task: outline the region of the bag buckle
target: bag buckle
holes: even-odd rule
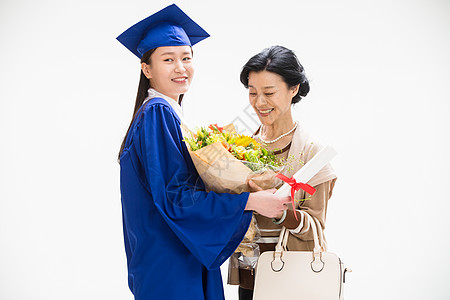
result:
[[[324,263],[322,260],[322,256],[321,252],[317,253],[313,253],[313,260],[311,263],[311,268],[314,272],[318,273],[322,271],[324,267],[325,264]]]
[[[271,263],[271,267],[274,272],[278,272],[282,270],[284,266],[284,262],[282,259],[282,252],[279,252],[275,251],[273,255],[273,260]]]

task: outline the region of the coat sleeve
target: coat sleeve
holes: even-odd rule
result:
[[[306,213],[317,218],[319,221],[323,229],[325,229],[325,224],[328,200],[330,199],[336,178],[315,186],[316,192],[312,195],[310,200],[303,201],[297,208],[297,213],[298,221],[295,217],[292,209],[290,208],[287,212],[285,220],[281,225],[292,230],[291,232],[298,238],[302,240],[313,240],[313,236],[307,225],[306,220],[302,214]],[[294,234],[293,231],[299,232]]]
[[[151,197],[157,209],[167,224],[191,253],[208,269],[216,269],[233,253],[245,235],[251,219],[252,213],[244,210],[248,199],[248,192],[237,195],[208,192],[204,191],[204,185],[193,164],[187,149],[183,141],[179,120],[170,106],[159,103],[146,106],[144,110],[138,134],[137,152],[145,173],[145,182],[148,186]]]

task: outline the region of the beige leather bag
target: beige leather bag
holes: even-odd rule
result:
[[[286,248],[289,232],[284,226],[281,232],[279,240],[274,251],[265,252],[260,256],[256,269],[255,283],[253,300],[295,299],[310,300],[343,300],[343,286],[345,274],[348,270],[344,268],[344,265],[336,254],[327,252],[322,230],[318,220],[304,212],[305,217],[308,221],[314,237],[314,242],[315,246],[313,251],[287,251]]]

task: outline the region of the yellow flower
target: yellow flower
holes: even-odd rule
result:
[[[244,154],[246,151],[245,147],[241,146],[237,146],[235,149],[235,150],[241,160],[244,156]]]
[[[239,135],[236,139],[235,144],[238,146],[249,147],[247,146],[251,143],[253,143],[254,146],[258,145],[260,143],[258,143],[252,138],[248,136],[243,135]]]

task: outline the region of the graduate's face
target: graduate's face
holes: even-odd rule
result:
[[[143,63],[142,65],[142,69],[145,75],[150,81],[150,86],[159,92],[177,101],[179,96],[187,92],[194,75],[194,70],[192,62],[192,49],[188,46],[171,46],[169,47],[159,47],[151,55],[149,64]]]
[[[276,123],[288,122],[291,121],[291,106],[292,98],[296,95],[299,85],[289,88],[288,86],[281,76],[275,73],[267,71],[260,71],[258,72],[250,72],[248,77],[249,99],[250,103],[257,114],[260,120],[263,125],[272,125]]]

